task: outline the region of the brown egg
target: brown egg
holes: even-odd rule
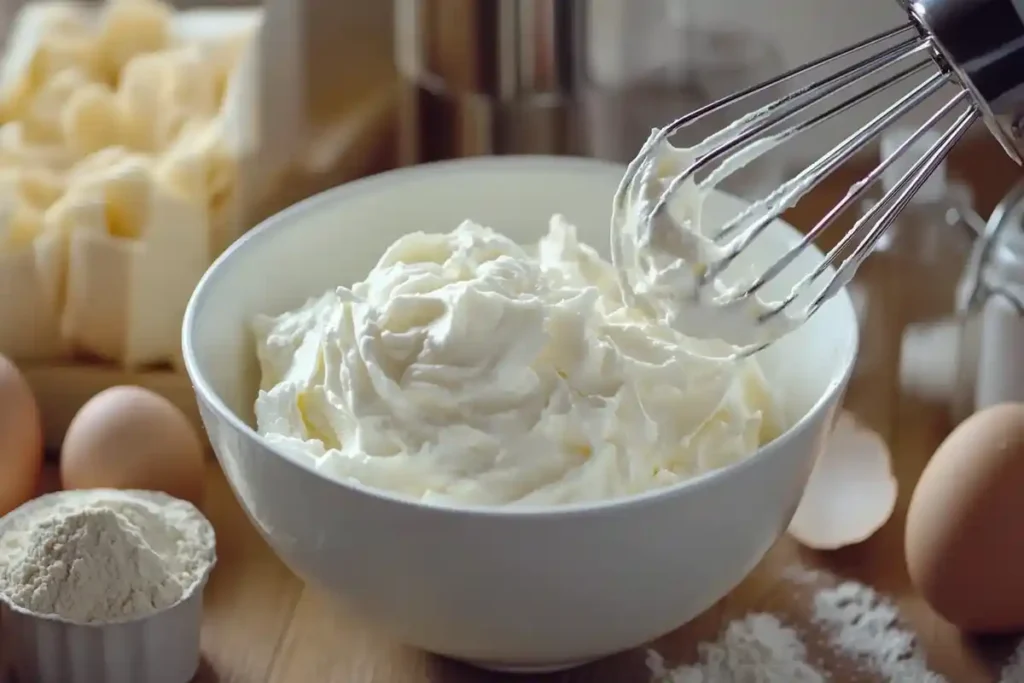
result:
[[[60,467],[62,485],[66,489],[111,488],[157,490],[198,504],[202,500],[204,480],[204,446],[188,418],[167,399],[151,391],[136,386],[117,386],[97,394],[82,407],[69,425],[62,447]]]
[[[1001,404],[976,413],[957,427],[938,448],[921,477],[910,502],[906,524],[905,548],[907,565],[911,580],[926,601],[944,618],[967,631],[986,633],[1017,631],[1024,627],[1024,404]]]
[[[8,513],[34,496],[42,467],[43,457],[43,442],[40,413],[31,389],[22,374],[10,360],[0,355],[0,515]]]

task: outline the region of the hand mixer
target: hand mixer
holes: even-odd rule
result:
[[[662,213],[683,184],[719,164],[718,178],[735,166],[809,130],[915,75],[923,80],[772,193],[707,235],[715,246],[714,257],[695,270],[694,298],[712,283],[780,214],[888,127],[949,85],[956,92],[890,155],[864,177],[806,233],[802,240],[749,280],[715,298],[709,306],[733,307],[758,300],[750,324],[764,328],[786,316],[797,325],[842,289],[904,207],[970,127],[979,117],[1014,160],[1021,164],[1024,145],[1024,6],[1012,0],[897,0],[909,15],[909,22],[690,113],[656,132],[628,167],[614,202],[612,256],[622,259],[622,214],[628,198],[649,175],[658,144],[695,122],[739,104],[774,87],[817,74],[860,56],[860,61],[838,69],[746,115],[691,149],[692,161],[666,181],[656,198],[643,205],[638,220],[648,225]],[[788,267],[876,182],[891,164],[948,116],[954,118],[938,138],[826,254],[823,262],[802,277],[784,298],[766,305],[754,296]],[[776,325],[777,332],[743,350],[746,354],[762,348],[789,328]],[[805,292],[811,296],[804,309],[785,312]],[[620,279],[627,299],[635,294],[620,264]],[[860,85],[857,93],[841,98],[836,95]],[[825,283],[818,289],[809,289],[820,277]]]

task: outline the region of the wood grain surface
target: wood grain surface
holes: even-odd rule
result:
[[[827,571],[831,576],[868,583],[893,598],[927,654],[932,668],[956,683],[981,683],[998,680],[998,670],[1015,641],[977,642],[962,638],[956,630],[933,615],[909,587],[902,558],[903,522],[907,500],[921,469],[950,428],[946,408],[902,395],[897,382],[900,329],[913,314],[913,303],[920,294],[900,259],[878,255],[868,261],[857,281],[871,290],[868,310],[870,334],[865,335],[862,357],[872,361],[860,369],[849,390],[846,406],[884,436],[892,448],[900,489],[900,503],[892,520],[868,542],[836,552],[818,553],[802,550],[790,539],[782,538],[757,569],[737,589],[698,619],[652,645],[673,665],[693,660],[697,642],[715,637],[726,623],[751,611],[768,611],[797,624],[808,621],[810,589],[786,580],[783,573],[795,564]],[[306,587],[278,561],[245,518],[219,472],[211,468],[207,509],[218,531],[221,560],[207,591],[208,608],[202,643],[206,659],[199,681],[227,683],[486,683],[520,679],[478,671],[406,648],[368,630],[357,620],[332,605],[326,596]],[[985,215],[1019,173],[993,144],[982,143],[962,149],[954,159],[953,170],[973,179],[978,205]],[[572,671],[529,680],[604,683],[639,683],[649,681],[644,652],[636,650]],[[844,194],[853,175],[839,176],[808,202],[811,206],[790,216],[799,225]],[[815,650],[833,664],[833,681],[844,683],[881,680],[849,672],[849,663]]]

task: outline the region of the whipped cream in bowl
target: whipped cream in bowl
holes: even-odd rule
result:
[[[558,669],[644,644],[695,617],[731,590],[759,561],[788,525],[843,393],[858,343],[856,317],[845,293],[828,302],[815,316],[762,352],[743,360],[716,359],[716,342],[694,340],[624,301],[608,251],[609,206],[624,168],[599,161],[537,157],[460,160],[399,170],[343,186],[283,211],[235,242],[209,269],[190,300],[183,331],[183,357],[213,449],[236,496],[263,537],[289,567],[344,603],[348,612],[396,641],[494,669],[533,672]],[[768,264],[800,238],[794,228],[771,225],[753,256]],[[711,192],[700,208],[706,220],[726,220],[745,206],[735,198]],[[811,249],[794,264],[796,277],[820,264],[821,254]]]
[[[308,458],[320,472],[423,500],[474,505],[527,505],[575,503],[621,497],[669,485],[743,459],[781,431],[781,415],[755,359],[709,361],[697,352],[697,343],[624,303],[612,266],[578,238],[577,229],[558,214],[537,246],[524,247],[487,227],[466,220],[449,233],[409,233],[390,246],[364,280],[331,290],[280,316],[258,316],[253,325],[262,379],[255,409],[258,430],[268,442],[300,458]]]

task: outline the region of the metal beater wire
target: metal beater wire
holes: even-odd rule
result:
[[[830,150],[771,195],[765,203],[775,208],[784,207],[808,189],[816,186],[830,173],[847,161],[859,149],[883,130],[936,92],[949,81],[945,74],[937,73],[917,86],[910,92]],[[798,132],[810,129],[868,98],[916,73],[928,65],[928,62],[903,70],[857,96],[795,127]],[[732,242],[728,253],[707,272],[706,278],[714,277],[727,267],[744,247],[748,246],[774,219],[769,212],[746,228],[741,237]],[[737,229],[755,211],[756,203],[728,222],[716,235],[716,239],[721,239]]]
[[[841,264],[826,286],[808,307],[807,315],[812,315],[828,300],[839,292],[859,266],[871,252],[878,241],[957,143],[980,116],[980,111],[974,105],[961,114],[954,123],[901,178],[854,226],[850,233],[855,234],[876,215],[882,207],[889,206],[879,219],[872,225],[867,234],[854,250]],[[788,302],[784,301],[761,317],[766,319],[782,310]],[[962,98],[959,94],[956,101],[968,97],[965,90]]]
[[[795,321],[812,315],[844,287],[887,230],[974,122],[980,119],[986,103],[975,100],[971,90],[945,66],[932,34],[933,28],[915,15],[914,21],[879,34],[680,117],[651,136],[620,182],[613,208],[613,256],[621,256],[624,246],[616,236],[625,203],[653,169],[661,146],[684,127],[798,77],[813,74],[812,84],[791,87],[792,91],[739,117],[735,122],[690,148],[682,172],[665,179],[654,201],[639,203],[640,221],[652,221],[657,213],[665,210],[686,181],[706,190],[745,164],[802,133],[814,129],[930,67],[939,69],[914,85],[789,180],[737,214],[709,236],[719,246],[714,260],[698,270],[697,290],[715,281],[785,211],[892,125],[929,100],[950,83],[961,87],[900,144],[897,149],[863,176],[797,242],[744,286],[723,292],[714,305],[736,304],[757,294],[767,283],[777,280],[788,267],[847,211],[929,132],[966,105],[923,155],[906,161],[908,170],[900,175],[809,272],[800,277],[786,296],[758,317],[762,323],[792,306],[799,296],[810,295]],[[871,53],[858,55],[855,63],[820,70],[871,47]],[[820,291],[814,284],[827,277]]]
[[[970,99],[966,91],[961,91],[931,116],[866,176],[851,187],[844,199],[834,206],[807,234],[800,243],[784,256],[790,262],[794,259],[789,254],[798,254],[800,249],[807,246],[819,235],[842,213],[863,195],[865,191],[875,183],[891,165],[937,123],[959,105]],[[839,241],[826,255],[821,264],[801,279],[795,289],[800,289],[808,285],[822,275],[827,268],[834,265],[839,255],[856,238],[860,227],[876,213],[885,200],[884,198],[864,215]],[[771,278],[779,273],[775,271]]]
[[[669,135],[709,114],[801,76],[865,49],[906,34],[920,35],[918,28],[911,22],[876,35],[813,61],[794,68],[774,78],[750,87],[711,103],[677,119],[666,127]],[[896,52],[919,43],[919,39],[915,37],[885,50],[881,54],[891,56]],[[799,89],[777,101],[776,105],[781,105],[793,99],[807,94],[815,86],[813,84]]]
[[[935,170],[976,120],[980,118],[980,113],[976,108],[972,107],[961,114],[953,125],[931,146],[927,152],[878,204],[885,205],[890,199],[889,195],[900,187],[904,188],[891,205],[870,230],[868,236],[840,266],[839,274],[851,267],[855,268],[872,250],[885,231],[905,208]],[[907,178],[913,173],[913,178]]]
[[[651,210],[651,216],[662,210],[681,185],[710,163],[726,157],[772,127],[803,112],[812,104],[823,100],[877,73],[880,68],[893,64],[930,50],[930,43],[915,40],[900,44],[873,57],[853,65],[766,106],[741,119],[738,133],[727,129],[705,141],[697,149],[711,146],[711,151],[699,155],[693,163],[671,181]],[[917,72],[934,64],[930,57],[893,75],[853,97],[814,117],[777,134],[780,142],[812,128]],[[721,135],[727,132],[733,132],[726,142],[712,146]],[[733,226],[730,222],[721,232],[726,234]],[[662,139],[671,135],[672,131],[658,137]],[[736,220],[742,219],[743,213]]]
[[[905,24],[883,32],[813,61],[794,68],[772,79],[752,86],[699,108],[677,119],[663,129],[660,134],[646,144],[638,156],[628,164],[624,175],[616,192],[616,196],[624,196],[646,159],[647,154],[655,144],[685,127],[724,107],[730,106],[810,72],[884,42],[908,35],[920,36],[920,32],[915,24],[909,22]],[[775,105],[780,106],[796,98],[806,96],[817,84],[812,84],[799,89],[775,102]],[[918,38],[911,38],[882,52],[889,57],[896,52],[906,50],[918,43]],[[617,245],[613,243],[612,247],[613,251],[617,250]]]
[[[934,114],[890,155],[864,178],[850,188],[845,197],[835,205],[791,248],[742,291],[733,296],[739,298],[755,294],[768,282],[775,278],[797,258],[801,252],[833,224],[837,218],[850,208],[898,157],[936,123],[966,99],[966,93],[960,93]],[[814,186],[848,160],[852,154],[890,125],[911,111],[949,82],[949,76],[939,71],[879,114],[798,175],[791,183],[802,186],[806,183]],[[759,236],[774,219],[772,211],[747,228],[744,234],[723,258],[721,268],[717,262],[709,270],[719,273],[732,262],[742,249]],[[798,289],[815,280],[833,263],[839,250],[852,239],[852,233],[847,233],[841,239],[838,245],[827,254],[823,262],[796,285]]]

